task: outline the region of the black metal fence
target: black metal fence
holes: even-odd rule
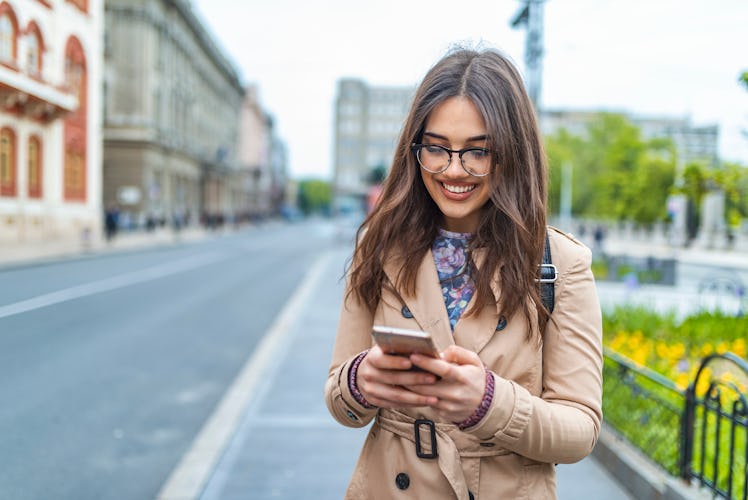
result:
[[[604,411],[606,421],[654,461],[671,474],[706,487],[717,497],[748,500],[748,362],[730,353],[710,355],[702,360],[699,370],[687,389],[683,390],[666,378],[606,349],[604,363]]]

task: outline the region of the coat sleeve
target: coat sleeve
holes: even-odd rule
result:
[[[467,430],[483,440],[492,441],[530,459],[552,463],[572,463],[580,460],[591,452],[599,434],[602,418],[602,326],[600,306],[591,269],[591,251],[564,236],[557,236],[557,244],[561,244],[563,257],[571,257],[570,264],[558,270],[561,274],[556,284],[556,300],[552,320],[548,323],[543,340],[543,383],[541,396],[534,396],[519,384],[495,375],[495,387],[494,398],[487,414],[476,426]]]
[[[353,295],[347,293],[348,289],[348,285],[343,300],[333,353],[325,388],[325,399],[328,409],[333,417],[341,424],[351,427],[362,427],[368,424],[376,414],[377,409],[366,408],[358,403],[350,392],[348,381],[348,376],[351,365],[358,354],[371,347],[371,328],[373,324],[373,317],[365,307],[357,301]]]

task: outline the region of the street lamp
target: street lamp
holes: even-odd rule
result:
[[[539,115],[542,77],[543,33],[543,4],[545,0],[522,0],[523,4],[510,22],[511,27],[517,29],[526,28],[525,51],[525,60],[528,94],[537,112]]]

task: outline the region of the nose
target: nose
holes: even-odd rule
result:
[[[464,169],[462,165],[462,161],[459,155],[459,151],[450,151],[450,159],[448,167],[444,172],[447,176],[455,178],[467,173]]]

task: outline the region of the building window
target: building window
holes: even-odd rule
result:
[[[84,12],[88,12],[88,0],[67,0],[67,2],[72,4],[82,11]]]
[[[42,61],[42,57],[44,46],[40,31],[36,23],[32,22],[29,26],[27,30],[26,71],[33,76],[41,76],[43,64]]]
[[[0,196],[16,196],[16,167],[15,134],[11,129],[7,128],[0,129]]]
[[[39,138],[33,135],[29,140],[28,147],[28,194],[29,198],[41,198],[42,194],[42,165],[41,142]]]
[[[87,159],[86,155],[87,143],[87,88],[86,61],[82,46],[77,38],[71,37],[66,44],[65,59],[66,85],[78,98],[78,108],[66,116],[64,122],[64,149],[63,178],[64,200],[86,202],[87,174]]]
[[[13,63],[16,58],[17,22],[14,14],[11,8],[7,2],[2,2],[0,5],[0,62],[9,63]]]
[[[85,166],[84,155],[79,152],[73,151],[66,151],[64,169],[65,167],[64,187],[66,200],[85,200]]]

